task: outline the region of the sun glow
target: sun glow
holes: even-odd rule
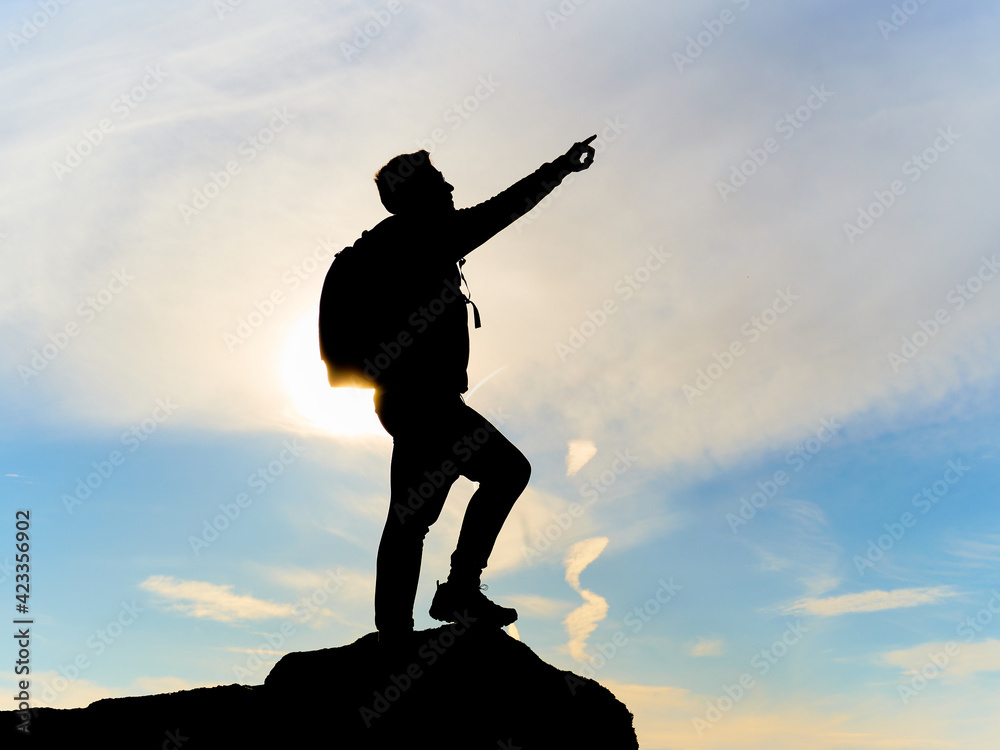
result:
[[[318,344],[317,319],[315,315],[309,315],[297,321],[289,332],[281,367],[282,378],[292,403],[289,416],[327,434],[342,436],[387,435],[374,412],[372,400],[373,391],[349,388],[333,388],[329,385],[325,366],[319,356]]]

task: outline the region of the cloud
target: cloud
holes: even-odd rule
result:
[[[580,583],[580,576],[584,569],[600,555],[609,542],[608,537],[595,537],[574,544],[567,553],[564,559],[566,567],[566,581],[586,602],[571,612],[564,621],[570,638],[568,648],[574,658],[580,660],[586,657],[586,638],[596,628],[598,623],[607,616],[608,604],[604,598],[590,591],[582,589]]]
[[[923,674],[927,679],[940,678],[944,680],[970,677],[980,672],[1000,672],[1000,640],[989,639],[981,643],[929,642],[906,649],[895,650],[883,654],[881,658],[884,663],[901,668],[905,675]]]
[[[231,585],[218,585],[206,582],[181,580],[168,576],[151,576],[140,584],[140,588],[155,594],[168,601],[171,609],[193,617],[204,618],[221,622],[233,622],[295,616],[297,610],[293,605],[270,602],[245,595],[233,594]]]
[[[890,592],[877,590],[826,598],[804,598],[785,606],[782,610],[784,614],[809,615],[826,617],[852,613],[868,612],[911,607],[935,603],[954,594],[950,587],[900,589]]]
[[[563,496],[530,485],[515,504],[499,536],[489,561],[488,573],[492,575],[538,563],[544,559],[558,560],[569,546],[571,541],[589,537],[597,531],[598,519],[593,513],[584,513],[574,517],[567,514],[567,499]],[[472,491],[472,486],[462,482],[454,487],[425,549],[425,569],[440,567],[447,569],[454,546],[442,544],[440,540],[457,538],[464,516],[468,494]]]
[[[368,571],[350,571],[340,566],[336,569],[328,568],[321,570],[287,566],[285,567],[270,567],[262,568],[262,573],[271,580],[281,585],[308,595],[324,592],[328,595],[338,594],[349,586],[354,579],[359,576],[366,578],[370,577]]]
[[[840,584],[841,579],[835,576],[825,574],[822,572],[818,572],[811,575],[799,579],[801,583],[805,586],[811,596],[816,597],[834,589]]]
[[[280,651],[272,649],[242,647],[226,647],[226,651],[249,654],[260,655],[266,654],[278,656],[289,652],[286,651]]]
[[[292,566],[274,567],[256,566],[261,575],[278,584],[294,591],[287,594],[301,615],[300,622],[312,629],[324,629],[334,622],[353,626],[368,620],[375,584],[375,574],[369,570],[348,568],[339,565],[335,568],[311,569]]]
[[[1000,559],[1000,535],[994,534],[987,534],[978,539],[963,539],[952,542],[947,552],[955,557],[962,559],[969,567],[993,567]]]
[[[566,580],[575,590],[580,591],[580,582],[579,578],[584,569],[601,554],[609,541],[608,537],[595,537],[574,544],[568,551],[564,559],[566,567]]]
[[[699,736],[692,727],[692,718],[706,716],[706,706],[719,700],[717,695],[699,694],[681,687],[630,684],[601,679],[602,683],[634,714],[634,726],[642,748],[720,750],[739,747],[743,750],[772,750],[776,748],[809,748],[814,750],[895,750],[902,748],[921,748],[925,750],[946,750],[956,747],[991,747],[988,740],[977,744],[966,735],[956,738],[957,730],[937,709],[917,715],[908,714],[904,724],[895,717],[892,704],[863,702],[853,697],[812,702],[803,697],[769,701],[753,690]],[[987,739],[996,726],[972,729],[976,739]],[[946,739],[938,739],[950,730]]]
[[[38,705],[60,709],[83,708],[98,700],[127,696],[150,695],[191,689],[201,686],[174,676],[157,677],[143,676],[138,677],[129,684],[122,687],[103,685],[81,677],[69,681],[57,670],[34,673],[35,690],[32,697]]]
[[[690,652],[692,656],[718,656],[723,653],[724,645],[724,639],[711,639],[699,638],[697,642],[691,647]]]
[[[570,602],[533,595],[516,595],[507,597],[521,614],[527,614],[542,618],[552,618],[560,616],[573,606]]]
[[[565,108],[545,107],[540,129],[512,129],[509,122],[535,122],[543,100],[562,101],[558,81],[535,74],[552,42],[547,23],[522,23],[526,46],[511,53],[494,8],[452,14],[412,7],[361,55],[365,64],[348,66],[332,39],[345,41],[352,11],[312,9],[309,16],[239,12],[192,37],[189,24],[99,23],[101,48],[118,53],[89,59],[80,50],[98,47],[94,35],[64,40],[81,46],[27,47],[22,70],[6,84],[7,99],[46,106],[21,108],[11,122],[3,154],[13,166],[1,183],[12,204],[3,231],[14,267],[0,285],[0,308],[18,321],[2,348],[9,371],[27,363],[49,333],[77,319],[76,306],[100,290],[112,268],[126,267],[137,278],[40,378],[64,399],[37,398],[57,420],[69,415],[104,423],[142,412],[149,382],[167,382],[186,407],[178,419],[219,428],[290,425],[281,415],[293,392],[280,377],[284,344],[318,298],[323,270],[284,280],[312,251],[320,234],[342,247],[384,215],[369,176],[389,155],[442,126],[441,105],[470,97],[481,73],[500,73],[501,87],[433,152],[468,204],[487,197],[567,147],[569,124],[618,116],[627,128],[536,222],[507,230],[476,254],[471,275],[477,294],[513,302],[476,353],[484,374],[511,363],[490,385],[517,400],[547,438],[573,421],[583,435],[647,447],[649,463],[740,458],[748,450],[782,446],[823,416],[861,413],[885,402],[886,391],[921,395],[955,385],[962,362],[997,324],[953,326],[897,378],[882,355],[899,344],[901,322],[924,316],[942,278],[958,282],[969,274],[955,259],[977,254],[977,221],[924,225],[906,220],[925,198],[975,206],[981,174],[954,160],[904,197],[863,241],[866,253],[843,253],[844,237],[818,229],[853,219],[855,206],[900,165],[938,115],[989,123],[989,105],[957,57],[944,67],[921,53],[915,35],[892,39],[914,56],[875,88],[847,63],[830,74],[859,97],[859,107],[842,107],[840,91],[739,194],[722,203],[714,186],[756,141],[745,128],[788,111],[816,82],[809,66],[774,63],[782,52],[748,30],[739,60],[781,75],[764,91],[751,92],[726,73],[734,48],[713,50],[682,78],[664,78],[633,61],[662,51],[609,12],[591,8],[572,18],[572,34],[594,41],[619,32],[637,45],[634,59],[616,61]],[[80,138],[80,123],[91,123],[144,69],[129,51],[162,63],[169,75],[75,172],[58,183],[47,166]],[[176,212],[236,151],[245,133],[264,127],[278,105],[288,106],[297,118],[188,224]],[[700,399],[698,417],[681,393],[731,340],[751,344],[742,328],[770,304],[778,283],[802,298],[734,363]],[[556,365],[552,346],[608,298],[620,307],[567,363]],[[223,343],[272,289],[284,293],[282,303],[234,352]],[[675,257],[638,288],[625,283],[644,267],[649,245],[665,244]],[[683,28],[693,20],[671,4],[645,8],[648,28]],[[649,123],[670,120],[679,147],[648,155]],[[916,260],[900,279],[912,293],[901,297],[890,283],[896,247],[909,247]],[[38,89],[31,80],[52,65],[103,85],[84,89],[72,78]],[[496,71],[453,65],[471,37]],[[729,116],[721,118],[692,76],[718,82]],[[948,101],[908,85],[910,78],[953,82]],[[993,302],[984,294],[964,320],[995,320]],[[840,36],[819,37],[822,53],[844,62]],[[808,5],[787,6],[783,23],[811,20]],[[651,182],[625,179],[652,167],[670,178]],[[978,358],[973,374],[997,372],[996,356]],[[989,162],[994,143],[980,139],[975,162]],[[834,367],[845,375],[834,389],[820,375]],[[200,279],[211,279],[211,294],[191,294]],[[316,62],[306,68],[286,65],[299,54]],[[861,338],[850,324],[859,316],[869,322]],[[585,44],[567,50],[594,64]],[[678,218],[662,212],[663,205],[684,206]],[[753,265],[753,275],[719,272]],[[972,128],[958,145],[977,142]],[[783,210],[803,200],[809,211]],[[848,283],[854,305],[842,305]],[[865,118],[879,111],[876,130]],[[997,53],[983,49],[987,67]]]
[[[190,689],[195,686],[185,680],[171,676],[164,677],[140,677],[135,680],[133,684],[135,690],[134,694],[150,695],[176,692]]]
[[[568,450],[566,458],[566,476],[574,476],[597,452],[597,448],[593,441],[587,440],[570,440],[568,443]]]

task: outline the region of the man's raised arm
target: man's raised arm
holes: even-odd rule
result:
[[[490,199],[470,208],[456,210],[455,233],[454,241],[459,254],[456,259],[467,254],[531,210],[555,188],[568,174],[588,169],[594,161],[596,151],[590,144],[597,136],[593,135],[583,141],[575,143],[566,153],[543,165],[537,170]]]

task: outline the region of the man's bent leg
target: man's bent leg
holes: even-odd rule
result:
[[[524,472],[525,481],[499,485],[481,485],[470,500],[464,519],[456,549],[451,558],[451,579],[467,580],[478,584],[482,572],[486,567],[497,538],[514,504],[527,485],[528,468]]]
[[[452,556],[452,573],[448,578],[478,583],[482,571],[486,566],[498,536],[514,504],[528,484],[531,469],[527,458],[515,446],[481,415],[466,407],[471,414],[473,441],[479,447],[459,468],[460,473],[479,484],[467,507],[455,552]]]
[[[486,598],[479,590],[481,573],[486,566],[500,531],[514,503],[527,485],[530,474],[530,465],[522,453],[491,424],[471,408],[464,407],[462,444],[468,449],[460,452],[459,472],[480,484],[470,500],[463,522],[457,546],[451,560],[451,572],[446,583],[438,588],[430,613],[435,619],[448,620],[458,616],[466,607],[476,618],[499,625],[506,625],[516,620],[517,614],[515,610],[497,605]]]

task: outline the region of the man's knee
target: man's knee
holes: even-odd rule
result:
[[[519,494],[526,488],[529,482],[531,473],[531,466],[529,461],[519,450],[507,469],[508,473],[507,477],[511,487],[514,490]]]
[[[482,485],[510,496],[514,499],[521,494],[529,482],[531,471],[531,467],[526,457],[515,448],[492,456],[489,463],[481,463],[472,471],[467,474],[468,478],[478,482]]]

